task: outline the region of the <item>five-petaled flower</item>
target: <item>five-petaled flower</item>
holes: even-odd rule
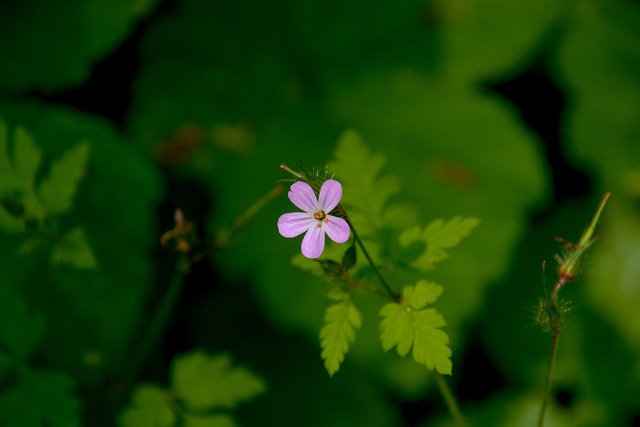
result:
[[[325,242],[325,232],[335,243],[344,243],[349,239],[350,229],[348,223],[342,218],[328,214],[339,205],[342,194],[342,187],[339,182],[329,179],[323,183],[317,199],[311,186],[304,182],[298,181],[291,185],[288,195],[291,202],[304,212],[288,213],[281,215],[278,221],[278,228],[281,235],[288,238],[292,238],[306,232],[301,245],[302,254],[308,258],[317,258],[323,253]]]

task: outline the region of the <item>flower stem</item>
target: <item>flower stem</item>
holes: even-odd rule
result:
[[[125,386],[129,386],[128,382],[133,382],[137,376],[141,367],[149,355],[155,348],[161,336],[172,313],[181,291],[184,280],[184,272],[179,268],[177,268],[172,278],[168,288],[161,302],[159,307],[151,321],[149,327],[136,351],[133,354],[133,359],[129,364],[129,369],[128,374],[125,378]]]
[[[558,319],[555,319],[552,328],[552,339],[547,372],[543,400],[541,405],[538,423],[538,427],[544,427],[546,411],[551,398],[553,372],[557,353],[559,334],[559,323]]]
[[[457,427],[466,427],[466,422],[449,387],[446,382],[443,376],[437,371],[433,371],[435,376],[436,382],[451,414]]]
[[[362,240],[358,234],[343,208],[339,204],[339,208],[343,216],[347,222],[353,234],[356,241],[360,247],[365,257],[369,263],[379,279],[384,288],[392,300],[397,301],[399,297],[391,288],[382,274],[375,264],[368,252]]]

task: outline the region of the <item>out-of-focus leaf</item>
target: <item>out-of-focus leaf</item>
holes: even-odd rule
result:
[[[79,144],[64,154],[61,158],[57,160],[51,165],[48,176],[44,181],[40,183],[38,190],[38,195],[43,206],[48,214],[62,213],[68,210],[72,205],[73,198],[80,180],[85,171],[86,164],[89,154],[89,144],[85,142]]]
[[[29,103],[2,104],[3,115],[11,123],[22,123],[34,137],[42,151],[44,158],[59,159],[80,140],[90,141],[91,165],[74,197],[74,208],[64,216],[62,232],[81,227],[86,242],[90,242],[94,258],[100,262],[93,270],[78,270],[49,265],[49,253],[35,250],[26,257],[15,253],[16,241],[0,239],[0,277],[15,277],[15,287],[22,289],[29,300],[29,306],[42,313],[47,320],[47,334],[43,341],[42,360],[77,370],[80,355],[88,351],[97,352],[104,360],[115,363],[128,345],[132,333],[137,330],[136,324],[151,278],[151,249],[158,239],[154,223],[156,205],[160,192],[159,175],[149,160],[124,143],[121,135],[104,121],[68,110]],[[88,252],[80,250],[82,265],[91,264]],[[105,195],[113,195],[105,200]]]
[[[222,414],[217,414],[215,415],[199,416],[185,415],[184,420],[184,427],[235,427],[237,424],[231,416]]]
[[[53,265],[62,264],[66,264],[78,269],[93,269],[98,265],[92,249],[87,241],[82,228],[75,228],[64,235],[61,240],[53,249],[51,253],[51,261]]]
[[[175,425],[176,419],[176,415],[165,390],[151,385],[141,385],[133,393],[131,405],[124,409],[119,416],[119,424],[123,427],[171,427]]]
[[[27,307],[23,298],[22,298],[13,291],[9,284],[3,284],[0,288],[0,341],[2,350],[9,352],[10,357],[18,361],[24,361],[32,354],[42,338],[44,330],[44,321],[41,315],[28,313]]]
[[[140,1],[118,0],[114,1],[98,0],[81,1],[65,0],[55,4],[34,0],[19,2],[1,2],[0,7],[0,26],[2,33],[0,40],[0,63],[4,64],[0,69],[0,86],[4,91],[19,92],[32,89],[49,91],[57,90],[82,82],[88,75],[91,67],[99,58],[112,50],[128,33],[139,16],[153,4],[153,0]]]
[[[211,356],[199,351],[175,357],[171,367],[172,388],[177,398],[181,399],[188,407],[198,411],[205,411],[215,407],[226,408],[234,408],[241,402],[251,399],[265,390],[265,385],[262,380],[244,368],[232,366],[231,361],[227,356]]]
[[[68,375],[56,372],[44,371],[40,372],[27,372],[18,384],[0,394],[0,422],[3,426],[12,427],[40,427],[44,426],[59,427],[73,427],[80,426],[80,406],[78,401],[73,395],[73,381]]]
[[[560,4],[552,0],[526,0],[515,2],[507,0],[437,0],[427,5],[428,17],[439,30],[442,42],[442,70],[445,74],[473,82],[503,74],[507,71],[512,71],[526,63],[555,23],[562,9]]]
[[[462,218],[458,216],[451,219],[445,222],[443,219],[438,219],[431,222],[422,230],[418,227],[408,229],[400,235],[399,240],[400,245],[405,248],[417,242],[425,243],[425,248],[423,253],[419,255],[417,259],[411,262],[411,267],[423,272],[426,272],[434,269],[436,263],[445,259],[450,255],[444,250],[459,244],[463,238],[468,236],[473,228],[477,226],[479,222],[476,218]]]

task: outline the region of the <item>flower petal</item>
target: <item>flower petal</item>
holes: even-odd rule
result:
[[[302,181],[298,181],[291,185],[288,195],[290,200],[295,206],[304,211],[312,213],[318,210],[318,202],[315,193],[310,185]]]
[[[322,253],[324,249],[325,243],[325,232],[323,228],[315,226],[310,228],[303,239],[301,249],[303,255],[308,258],[318,258]]]
[[[279,232],[283,237],[291,238],[299,235],[308,230],[312,227],[317,228],[317,222],[314,218],[313,215],[305,212],[295,212],[293,213],[287,213],[280,216],[277,223]]]
[[[339,203],[341,199],[342,195],[342,188],[341,184],[337,181],[331,179],[324,182],[320,190],[319,197],[319,205],[320,209],[328,213],[332,211]]]
[[[342,218],[337,217],[330,215],[327,216],[328,221],[329,222],[325,223],[323,228],[330,239],[337,243],[345,243],[348,239],[350,235],[350,228],[347,222]]]

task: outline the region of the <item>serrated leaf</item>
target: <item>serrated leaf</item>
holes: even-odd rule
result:
[[[149,385],[141,385],[133,393],[131,405],[121,412],[119,418],[119,424],[123,427],[170,427],[174,425],[176,421],[176,415],[172,407],[166,391],[158,387]]]
[[[450,359],[451,351],[448,346],[449,340],[448,335],[439,329],[446,324],[441,314],[435,309],[423,309],[427,303],[435,301],[442,291],[442,286],[424,281],[420,281],[415,287],[411,286],[404,287],[402,303],[388,303],[381,309],[380,314],[383,318],[381,322],[381,340],[384,351],[388,351],[395,347],[398,354],[403,357],[413,348],[413,357],[416,362],[423,364],[429,369],[433,369],[442,374],[451,374],[452,364]]]
[[[397,179],[391,176],[381,176],[385,163],[385,157],[379,153],[375,153],[364,143],[360,134],[353,130],[345,130],[341,136],[334,152],[334,160],[329,163],[328,167],[342,182],[344,189],[343,203],[351,216],[357,218],[358,227],[364,227],[368,231],[379,230],[384,226],[384,211],[388,199],[399,191],[400,185]]]
[[[83,176],[89,154],[89,146],[86,141],[77,145],[63,154],[63,156],[52,164],[47,178],[43,180],[38,189],[38,195],[43,206],[48,214],[62,213],[70,209],[72,205],[72,201],[80,180]]]
[[[195,416],[187,414],[184,417],[184,427],[235,427],[237,424],[231,416],[223,414],[219,414],[204,416]]]
[[[205,411],[214,408],[233,408],[243,401],[251,399],[265,390],[265,385],[262,380],[244,368],[232,366],[230,358],[224,355],[218,356],[210,356],[200,351],[195,351],[174,358],[171,369],[172,388],[177,398],[183,401],[188,408]]]
[[[330,294],[330,297],[338,302],[326,308],[324,319],[324,325],[320,331],[320,336],[322,352],[321,356],[325,363],[325,367],[331,377],[339,370],[341,364],[344,360],[345,355],[354,341],[356,336],[356,329],[360,328],[362,322],[362,318],[360,313],[353,303],[348,293],[338,289]]]
[[[424,251],[415,260],[410,263],[411,267],[422,272],[426,272],[434,269],[436,263],[445,259],[449,256],[446,250],[459,244],[463,238],[467,237],[475,227],[479,224],[479,220],[473,217],[467,218],[457,216],[447,221],[440,219],[434,220],[422,230],[418,227],[414,227],[407,230],[400,235],[399,240],[400,246],[406,248],[417,242],[422,242],[426,245]]]
[[[56,372],[46,371],[42,372],[28,372],[22,377],[20,382],[0,395],[0,425],[8,427],[40,427],[44,426],[57,427],[73,427],[80,426],[80,406],[78,400],[72,395],[73,381],[68,375]]]
[[[23,361],[31,355],[41,340],[44,330],[44,322],[42,317],[38,314],[34,314],[28,313],[27,307],[23,299],[15,293],[6,285],[0,287],[0,347],[10,353],[10,356],[16,360]]]
[[[68,232],[62,239],[53,249],[51,253],[51,262],[53,265],[64,264],[69,265],[77,269],[93,269],[98,265],[92,249],[85,237],[84,232],[81,228],[75,228]]]
[[[41,150],[37,146],[32,136],[27,131],[20,127],[17,127],[14,133],[14,139],[12,155],[12,160],[13,170],[16,182],[20,184],[21,189],[30,190],[34,189],[35,179],[35,175],[40,164],[42,156]]]

